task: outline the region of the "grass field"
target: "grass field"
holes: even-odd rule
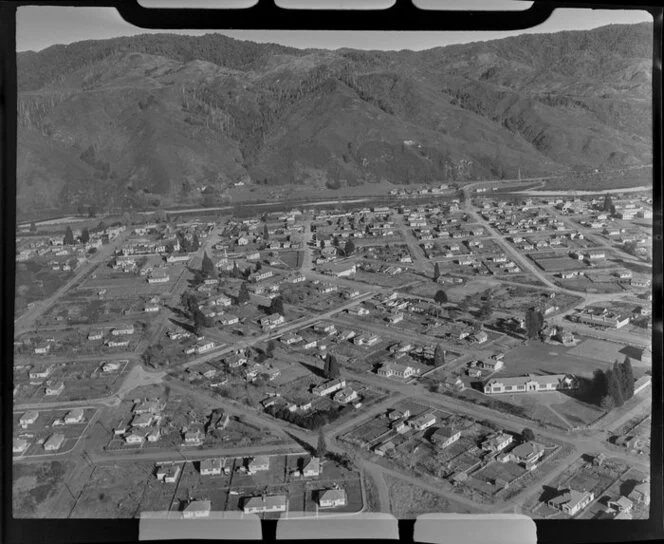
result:
[[[608,368],[617,357],[622,362],[624,355],[613,355],[624,347],[619,344],[611,344],[603,341],[598,348],[602,350],[601,357],[591,351],[592,347],[583,347],[585,343],[592,340],[585,340],[574,347],[555,346],[534,341],[529,344],[516,347],[505,355],[505,367],[496,373],[493,377],[510,376],[522,376],[530,373],[553,374],[571,373],[577,375],[590,377],[596,368]],[[608,344],[617,348],[615,352],[601,344]]]
[[[582,342],[568,351],[568,354],[585,359],[591,359],[608,363],[612,363],[616,360],[623,361],[625,356],[624,353],[625,345],[593,339],[587,339]]]

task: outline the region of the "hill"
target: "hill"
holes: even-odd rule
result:
[[[70,211],[80,204],[96,203],[98,209],[161,206],[177,203],[210,203],[224,199],[229,187],[240,180],[252,187],[291,184],[333,188],[383,181],[406,184],[485,179],[558,173],[581,168],[612,169],[651,162],[651,86],[652,24],[608,26],[593,30],[518,37],[417,51],[301,50],[280,45],[245,42],[214,34],[197,37],[162,34],[82,42],[18,54],[18,215],[48,210]]]

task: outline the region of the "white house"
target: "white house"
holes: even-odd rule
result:
[[[320,508],[332,508],[340,506],[345,506],[347,503],[347,497],[344,489],[336,489],[320,490],[318,493],[318,503]]]

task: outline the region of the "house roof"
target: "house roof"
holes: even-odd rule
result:
[[[320,501],[329,501],[346,500],[346,493],[344,489],[329,489],[331,490],[326,490],[321,493],[319,497]]]
[[[561,491],[558,495],[550,500],[551,503],[558,505],[568,504],[573,507],[580,503],[588,496],[588,492],[580,492],[573,489],[566,489]]]
[[[534,442],[526,442],[514,448],[511,452],[514,456],[521,458],[525,458],[535,453],[543,452],[543,446]]]
[[[554,375],[547,375],[537,376],[533,375],[516,377],[502,378],[492,379],[488,381],[486,385],[489,386],[500,383],[504,385],[525,385],[530,382],[535,382],[541,385],[545,385],[548,383],[557,384],[561,381],[569,376],[565,374],[558,374]]]
[[[449,438],[457,434],[459,431],[450,426],[445,426],[437,429],[432,435],[436,438]]]
[[[244,508],[251,507],[264,507],[268,508],[276,506],[281,506],[285,507],[286,503],[286,495],[267,495],[265,496],[257,496],[246,498],[243,506]]]
[[[209,512],[211,509],[211,501],[207,500],[193,500],[184,510],[184,512]]]
[[[320,459],[317,457],[312,457],[309,462],[308,462],[304,468],[304,471],[311,471],[320,472]]]
[[[252,459],[250,463],[252,465],[258,465],[260,466],[269,465],[270,459],[269,461],[269,456],[257,456],[253,458]]]

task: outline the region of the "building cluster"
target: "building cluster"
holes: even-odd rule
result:
[[[118,424],[113,430],[114,435],[123,439],[126,444],[133,445],[141,445],[146,442],[157,442],[161,437],[161,429],[160,425],[162,418],[162,413],[165,407],[166,403],[158,399],[147,399],[135,403],[129,416]]]

